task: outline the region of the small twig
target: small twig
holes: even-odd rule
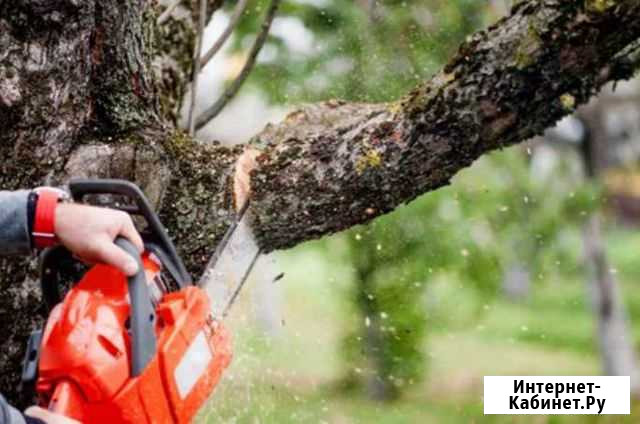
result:
[[[204,31],[206,19],[207,0],[200,0],[200,10],[198,31],[196,47],[195,48],[193,63],[194,68],[193,73],[193,78],[190,102],[188,117],[188,127],[189,135],[193,136],[195,132],[194,112],[196,101],[198,77],[200,73],[200,57],[202,48]]]
[[[624,75],[628,78],[640,69],[640,40],[636,40],[617,53],[613,58],[610,65],[613,72],[617,74]]]
[[[157,19],[156,23],[159,25],[163,23],[168,19],[175,8],[180,4],[182,0],[174,0],[162,13]]]
[[[248,4],[248,0],[239,0],[234,9],[229,22],[226,28],[208,51],[201,60],[200,68],[204,68],[209,61],[215,56],[227,40],[239,22]]]
[[[628,58],[630,65],[631,66],[637,69],[640,65],[640,40],[639,40],[635,42],[628,48],[629,60]]]
[[[377,0],[368,0],[367,8],[368,10],[368,15],[370,22],[376,22],[380,20],[380,16],[379,5],[377,4]]]
[[[281,0],[272,0],[265,18],[262,24],[261,29],[252,46],[248,57],[240,73],[217,101],[200,115],[196,120],[196,129],[200,129],[217,116],[231,99],[235,96],[248,76],[254,65],[257,57],[268,36],[269,30]]]

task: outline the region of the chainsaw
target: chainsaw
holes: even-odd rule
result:
[[[40,406],[78,421],[92,423],[189,423],[210,397],[232,357],[230,334],[223,324],[224,317],[235,300],[260,252],[244,219],[248,204],[243,207],[217,247],[200,280],[193,282],[168,235],[141,190],[129,181],[106,179],[75,179],[68,184],[73,200],[80,202],[87,197],[110,200],[109,206],[131,214],[136,222],[146,224],[140,232],[145,248],[142,254],[126,239],[119,237],[114,242],[138,262],[139,269],[136,275],[128,277],[112,266],[97,264],[87,269],[61,245],[42,252],[40,260],[40,280],[43,296],[49,315],[43,330],[34,331],[29,339],[22,375],[23,387],[33,387]],[[65,280],[75,273],[79,280],[68,287],[64,296],[60,293]]]

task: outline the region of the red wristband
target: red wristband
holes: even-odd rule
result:
[[[55,234],[55,211],[60,197],[58,191],[51,189],[43,188],[38,190],[38,199],[36,204],[32,235],[35,247],[41,249],[55,245],[57,241]]]

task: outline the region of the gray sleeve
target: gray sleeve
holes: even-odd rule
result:
[[[27,200],[29,191],[24,190],[18,191],[0,191],[0,256],[23,254],[28,254],[30,250],[30,238],[27,220]]]
[[[25,418],[22,413],[8,404],[3,396],[0,393],[0,423],[5,424],[26,424]]]

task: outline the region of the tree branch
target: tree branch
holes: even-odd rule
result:
[[[187,127],[190,136],[194,135],[195,131],[194,112],[196,103],[198,79],[200,72],[200,59],[203,41],[204,41],[204,31],[206,23],[207,4],[206,0],[200,0],[200,6],[198,30],[196,46],[194,50],[192,83]]]
[[[200,129],[213,119],[223,110],[226,105],[237,93],[253,68],[258,55],[267,38],[271,24],[274,18],[281,0],[272,0],[260,30],[249,53],[249,55],[240,73],[232,83],[225,91],[219,99],[209,108],[204,111],[196,120],[196,129]]]
[[[254,141],[263,152],[258,158],[259,167],[252,174],[252,205],[253,227],[261,246],[266,250],[290,247],[302,241],[345,229],[390,211],[422,194],[447,184],[455,174],[486,152],[520,142],[538,134],[583,103],[607,81],[631,77],[633,57],[624,49],[640,37],[640,2],[630,0],[617,2],[605,10],[582,1],[523,1],[516,5],[511,15],[488,29],[473,36],[441,72],[397,102],[388,104],[354,104],[336,101],[309,106],[291,114],[280,124],[267,127]]]
[[[227,26],[201,60],[201,67],[204,68],[207,64],[217,53],[227,40],[239,22],[248,4],[248,0],[239,0],[234,9]]]
[[[640,40],[637,40],[628,46],[615,56],[611,66],[613,73],[626,73],[633,74],[636,70],[640,68]]]
[[[156,24],[159,25],[163,24],[164,22],[168,20],[171,15],[173,11],[182,1],[183,0],[173,0],[159,16],[156,21]]]

